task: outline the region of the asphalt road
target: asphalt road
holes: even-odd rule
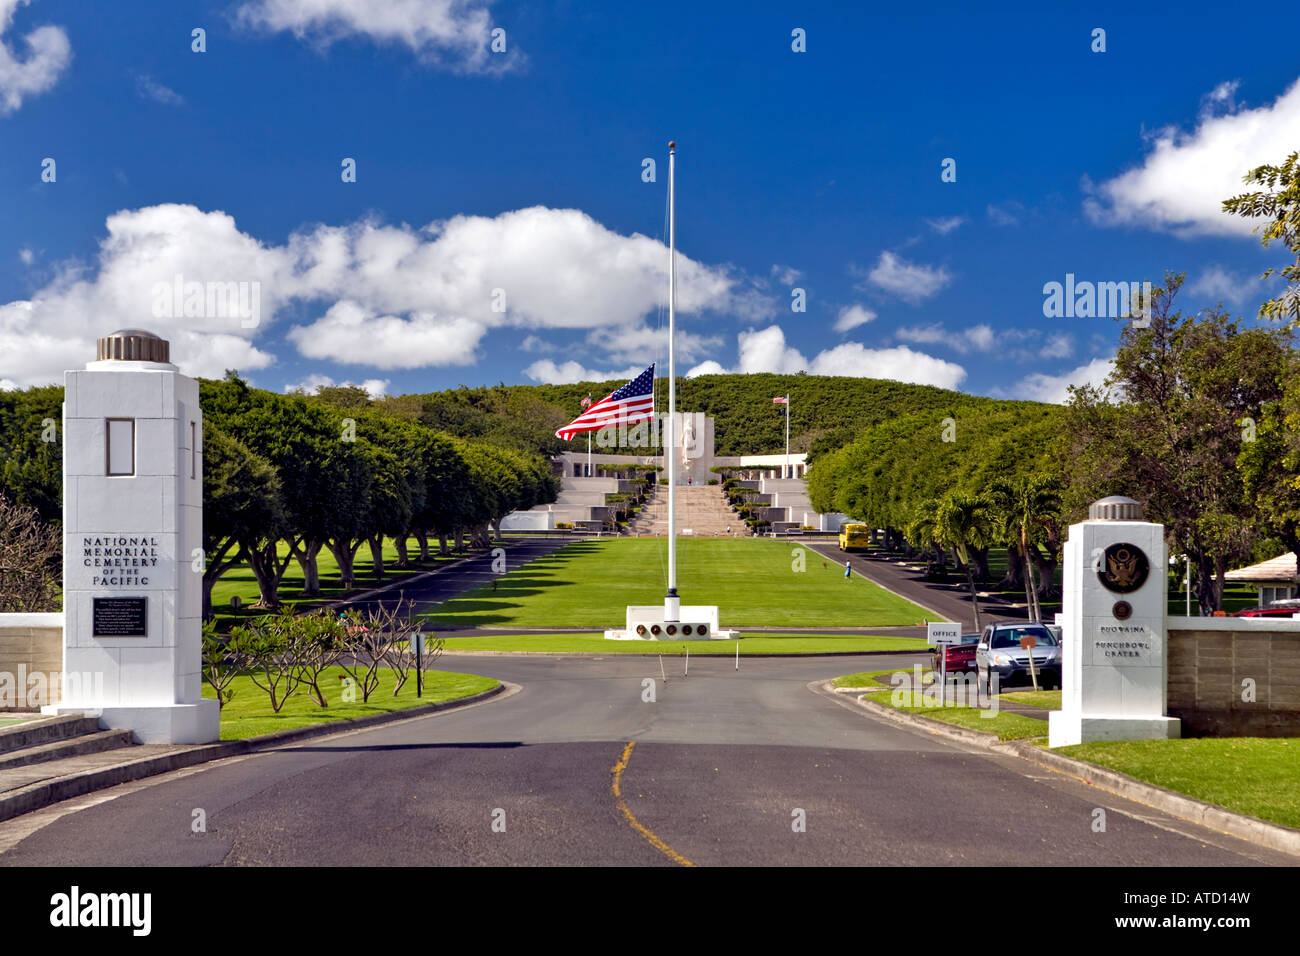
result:
[[[809,683],[854,670],[907,664],[911,657],[745,660],[694,659],[685,678],[681,656],[664,658],[665,683],[656,658],[445,657],[441,668],[487,674],[518,685],[518,692],[466,708],[186,770],[82,798],[0,824],[0,865],[612,865],[749,864],[1225,866],[1295,861],[1115,797],[1011,757],[995,756],[871,717],[857,707],[812,689]],[[1106,811],[1106,832],[1093,832],[1098,807]],[[204,812],[206,831],[191,832],[196,809]],[[642,699],[653,685],[655,702]]]
[[[974,619],[968,589],[963,586],[926,582],[918,572],[911,571],[876,555],[847,554],[839,550],[837,543],[833,542],[808,542],[806,546],[823,557],[834,559],[842,566],[846,558],[855,573],[925,608],[936,612],[949,620],[961,622],[967,631],[973,631]],[[1004,620],[1026,620],[1023,609],[1009,607],[1000,603],[981,603],[981,623],[986,624]]]

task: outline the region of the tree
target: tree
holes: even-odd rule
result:
[[[1273,319],[1289,319],[1292,326],[1300,323],[1300,163],[1300,153],[1292,152],[1280,166],[1263,165],[1252,170],[1243,177],[1243,182],[1265,186],[1266,189],[1238,195],[1223,202],[1223,211],[1249,218],[1267,218],[1273,220],[1265,226],[1256,226],[1255,232],[1262,230],[1261,243],[1267,247],[1275,240],[1281,240],[1296,258],[1295,263],[1283,268],[1282,273],[1289,285],[1278,297],[1266,301],[1261,305],[1259,316]],[[1262,276],[1266,278],[1275,272],[1269,268]]]
[[[1055,571],[1054,546],[1049,544],[1049,563],[1038,551],[1039,542],[1053,537],[1059,540],[1059,519],[1061,507],[1059,484],[1054,477],[1036,474],[996,484],[990,491],[994,517],[1003,538],[1012,540],[1023,564],[1027,605],[1033,621],[1042,621],[1039,593],[1046,595]],[[1042,585],[1036,587],[1032,576],[1035,565],[1040,568]]]
[[[31,613],[56,611],[60,610],[59,581],[62,544],[58,528],[42,521],[36,508],[16,504],[0,493],[0,613]]]
[[[210,421],[204,427],[203,451],[204,461],[203,489],[204,497],[203,532],[206,558],[203,576],[203,616],[205,620],[212,618],[211,592],[216,581],[231,567],[259,552],[269,540],[273,547],[286,529],[284,504],[278,475],[272,465]],[[258,575],[259,585],[264,581],[271,586],[271,603],[278,603],[274,596],[274,587],[280,578],[263,573]],[[263,589],[261,603],[265,604],[268,596]]]
[[[1228,560],[1248,554],[1256,517],[1237,467],[1246,419],[1258,422],[1263,408],[1281,397],[1280,381],[1288,362],[1286,333],[1266,328],[1245,328],[1216,308],[1186,316],[1172,308],[1184,276],[1168,274],[1163,288],[1155,290],[1149,328],[1125,327],[1107,386],[1113,394],[1089,387],[1073,390],[1063,433],[1067,459],[1073,462],[1067,496],[1072,510],[1081,510],[1087,502],[1109,494],[1127,494],[1145,503],[1148,519],[1164,523],[1173,545],[1191,557],[1198,567],[1196,590],[1203,613],[1219,609]]]
[[[62,456],[61,427],[63,386],[51,385],[16,391],[0,391],[0,492],[15,504],[35,508],[41,520],[48,523],[62,521]]]
[[[982,630],[973,566],[972,553],[975,549],[988,547],[993,539],[994,519],[989,503],[984,497],[955,491],[947,494],[941,499],[935,512],[935,528],[937,539],[954,550],[965,569],[972,600],[975,631]]]

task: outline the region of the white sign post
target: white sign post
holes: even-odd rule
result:
[[[927,622],[927,642],[938,648],[940,663],[940,672],[937,678],[940,682],[941,706],[946,705],[946,645],[959,643],[961,635],[961,626],[959,622]]]

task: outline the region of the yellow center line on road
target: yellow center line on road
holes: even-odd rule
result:
[[[622,775],[627,767],[636,742],[628,742],[619,760],[612,769],[611,791],[617,800],[617,806],[633,828],[638,832],[654,847],[680,865],[693,868],[695,864],[674,850],[650,830],[638,821],[621,796],[620,784]]]

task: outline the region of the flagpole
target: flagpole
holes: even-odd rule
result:
[[[669,302],[668,310],[669,324],[668,376],[669,382],[666,448],[669,496],[668,509],[668,586],[664,604],[666,622],[678,622],[681,603],[677,591],[676,566],[676,459],[674,438],[675,426],[674,418],[675,410],[675,203],[674,186],[675,164],[675,142],[670,142],[668,193],[669,213]]]
[[[790,397],[788,392],[786,398],[786,424],[785,447],[785,466],[787,478],[793,477],[790,471],[789,437],[790,415]]]
[[[588,444],[587,467],[587,473],[588,477],[594,476],[592,471],[591,462],[591,432],[588,430]]]

